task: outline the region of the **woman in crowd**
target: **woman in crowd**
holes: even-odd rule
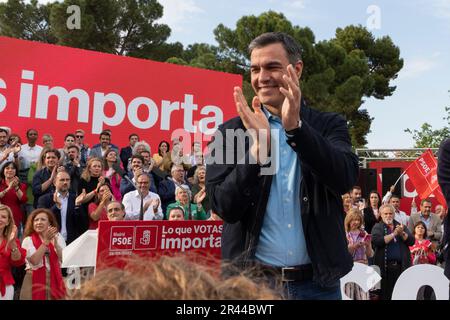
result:
[[[54,147],[53,140],[54,142],[52,135],[48,134],[44,134],[42,137],[43,145],[44,148],[53,149]]]
[[[108,220],[108,215],[106,209],[109,203],[114,200],[111,189],[109,184],[105,183],[98,188],[95,196],[94,201],[89,204],[88,209],[90,223],[89,224],[89,229],[97,229],[98,225],[98,221],[103,220]]]
[[[190,196],[189,191],[184,188],[178,185],[175,190],[175,196],[176,202],[172,203],[167,206],[166,213],[166,219],[168,218],[168,214],[173,207],[179,206],[183,207],[185,216],[185,220],[206,220],[207,216],[201,203],[206,195],[205,193],[197,197],[196,204],[190,203]]]
[[[18,239],[17,238],[17,228],[14,222],[13,214],[10,208],[0,203],[0,300],[13,300],[14,292],[14,280],[11,271],[12,266],[19,267],[25,263],[26,250],[22,248]]]
[[[78,194],[85,194],[84,199],[80,202],[82,203],[81,210],[80,232],[82,233],[89,229],[89,218],[88,209],[89,203],[93,201],[97,189],[102,185],[106,183],[110,183],[108,179],[107,179],[102,176],[103,170],[103,162],[100,158],[93,157],[88,160],[86,167],[83,172],[81,176],[80,182],[78,188]]]
[[[411,253],[411,260],[413,265],[420,264],[436,264],[436,260],[435,249],[431,241],[426,239],[425,238],[427,234],[427,228],[424,222],[418,221],[415,225],[413,230],[413,234],[415,238],[415,244],[409,248]]]
[[[27,184],[19,182],[19,177],[17,176],[18,170],[16,164],[13,162],[7,162],[3,167],[0,172],[0,202],[5,205],[6,205],[12,210],[14,218],[15,223],[18,229],[19,233],[21,233],[21,227],[25,224],[24,217],[25,217],[21,207],[21,205],[27,202],[27,197],[26,193],[27,189]],[[21,234],[18,235],[20,238]]]
[[[173,221],[184,221],[184,211],[183,207],[179,206],[173,206],[168,212],[168,219],[166,220]]]
[[[364,227],[366,231],[370,234],[374,225],[379,221],[379,215],[380,197],[378,193],[378,192],[374,190],[370,192],[369,197],[369,206],[368,206],[363,210],[364,218]]]
[[[110,185],[111,189],[113,195],[116,200],[121,201],[122,197],[120,190],[121,176],[119,172],[120,166],[118,159],[117,151],[114,149],[109,149],[105,152],[104,159],[104,166],[103,175],[110,181]]]
[[[204,166],[198,166],[194,174],[194,183],[191,189],[193,196],[194,194],[193,202],[197,204],[197,198],[199,197],[203,197],[203,193],[205,195],[202,202],[201,200],[201,203],[205,212],[209,215],[210,211],[210,207],[209,198],[205,191],[206,185],[205,187],[206,167]]]
[[[347,213],[352,207],[351,197],[349,193],[344,193],[346,194],[342,195],[343,207],[344,211],[344,215],[348,214]]]
[[[357,262],[368,265],[368,258],[373,256],[373,252],[370,235],[363,229],[363,217],[359,210],[353,208],[348,211],[344,222],[348,244],[348,249],[353,258],[353,262]],[[369,300],[369,293],[363,291],[360,287],[353,283],[347,283],[345,286],[345,292],[347,296],[354,300]]]
[[[12,145],[13,143],[17,143],[21,145],[22,143],[21,137],[17,134],[16,133],[12,133],[9,137],[8,142],[8,144]]]
[[[158,153],[153,154],[153,158],[155,161],[155,166],[159,168],[161,170],[169,174],[170,174],[171,163],[170,150],[170,145],[168,141],[163,140],[159,143],[158,148]]]
[[[62,259],[62,251],[66,244],[64,239],[58,231],[58,227],[56,219],[50,210],[41,208],[33,211],[28,218],[24,234],[24,239],[21,246],[26,250],[26,267],[27,271],[23,283],[20,295],[21,300],[49,300],[62,299],[65,295],[65,288],[62,276],[60,263]]]
[[[383,205],[378,209],[382,220],[373,226],[372,233],[372,245],[374,249],[374,264],[380,268],[381,274],[381,300],[390,300],[391,298],[393,289],[398,278],[402,272],[411,266],[411,259],[409,247],[413,245],[415,241],[407,227],[394,220],[395,208],[390,205]]]

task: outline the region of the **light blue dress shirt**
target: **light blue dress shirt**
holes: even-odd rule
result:
[[[307,264],[311,262],[307,252],[303,230],[301,216],[301,209],[299,196],[301,175],[300,162],[294,150],[287,144],[285,132],[280,119],[263,109],[269,121],[271,132],[278,130],[278,135],[271,134],[272,152],[272,158],[274,155],[279,163],[278,171],[273,177],[270,193],[259,240],[256,251],[256,259],[265,264],[279,267],[284,266],[293,266]]]

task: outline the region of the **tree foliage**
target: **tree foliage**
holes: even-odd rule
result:
[[[304,66],[301,87],[303,96],[311,106],[320,110],[338,112],[344,115],[348,121],[353,145],[359,147],[367,144],[366,137],[369,132],[372,119],[365,108],[361,108],[365,98],[374,97],[381,100],[395,92],[395,87],[390,85],[390,81],[396,78],[403,65],[403,61],[400,57],[400,51],[388,36],[376,40],[369,31],[361,26],[349,26],[343,29],[338,28],[334,38],[329,40],[316,42],[312,30],[307,27],[294,26],[280,13],[269,11],[257,16],[245,16],[239,19],[234,30],[221,24],[213,31],[219,45],[218,57],[226,61],[231,61],[240,68],[240,72],[244,77],[245,81],[249,82],[249,58],[247,47],[250,41],[261,33],[275,31],[282,31],[291,35],[302,45]],[[246,95],[249,99],[254,93],[246,91]]]
[[[416,129],[412,130],[408,128],[404,132],[410,133],[415,142],[415,148],[439,148],[442,141],[450,136],[450,107],[445,107],[445,112],[448,114],[442,119],[447,121],[447,126],[440,129],[434,129],[430,124],[426,123],[422,124],[419,130]]]

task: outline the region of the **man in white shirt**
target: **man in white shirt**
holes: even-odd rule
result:
[[[390,189],[383,198],[382,203],[383,204],[388,204],[392,205],[395,209],[395,215],[394,220],[406,226],[409,222],[409,218],[407,214],[399,209],[400,207],[400,198],[396,195],[393,194],[394,190],[395,190],[395,186],[391,186]]]
[[[143,220],[162,220],[164,216],[162,211],[160,198],[158,194],[150,192],[150,178],[147,174],[143,173],[136,180],[136,184],[137,190],[126,193],[122,201],[125,207],[126,217],[125,215],[125,220],[139,220],[141,211],[141,195],[143,199],[142,205],[143,207]]]

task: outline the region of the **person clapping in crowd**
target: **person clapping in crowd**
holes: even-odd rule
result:
[[[121,202],[122,196],[120,191],[120,187],[122,178],[120,176],[124,174],[124,170],[120,166],[118,159],[118,155],[116,149],[110,149],[105,152],[104,158],[104,167],[103,174],[110,182],[110,187],[115,199]]]
[[[18,171],[15,162],[7,162],[3,167],[0,172],[0,202],[5,205],[6,205],[12,210],[14,218],[15,223],[18,229],[20,238],[22,227],[25,223],[25,216],[22,210],[21,205],[27,202],[26,190],[27,188],[26,184],[19,181],[19,177],[17,175]]]
[[[39,170],[34,174],[32,182],[32,188],[34,199],[34,203],[33,205],[36,209],[39,198],[45,194],[54,192],[54,180],[58,171],[66,170],[63,166],[59,166],[60,154],[58,150],[54,149],[50,149],[44,148],[42,154],[44,161],[44,167]]]
[[[24,279],[20,295],[20,300],[54,300],[64,298],[66,293],[64,282],[62,276],[60,263],[62,260],[62,250],[66,245],[64,239],[58,231],[58,227],[56,219],[51,211],[47,209],[37,209],[32,212],[28,218],[24,234],[25,237],[22,243],[22,247],[26,250],[26,266],[27,272]]]
[[[166,174],[170,174],[170,169],[172,164],[170,150],[170,143],[164,140],[159,143],[158,148],[158,152],[154,154],[153,155],[152,157],[155,161],[155,166],[159,168],[160,170],[165,172]]]
[[[109,184],[105,183],[98,188],[93,202],[90,203],[88,207],[89,221],[90,219],[89,225],[89,229],[97,229],[99,221],[104,220],[108,220],[108,214],[106,209],[111,201],[115,200],[111,188]]]
[[[0,169],[8,162],[14,161],[18,167],[19,166],[18,155],[21,150],[21,144],[16,140],[11,141],[11,143],[8,143],[9,139],[10,131],[9,129],[4,127],[0,127]]]
[[[370,235],[363,229],[363,217],[359,210],[352,208],[347,214],[344,222],[348,244],[348,249],[353,258],[353,261],[368,265],[368,258],[373,256],[373,252]],[[354,300],[369,300],[369,293],[362,290],[360,287],[353,283],[347,283],[345,286],[346,295]]]
[[[374,249],[374,264],[380,268],[381,274],[381,300],[390,300],[392,295],[393,289],[398,278],[402,272],[411,266],[411,259],[409,247],[413,245],[415,240],[409,230],[403,225],[394,220],[395,208],[390,205],[382,205],[379,209],[382,221],[374,225],[372,232],[372,245]]]
[[[418,221],[415,225],[413,230],[413,234],[415,238],[415,242],[413,246],[410,246],[411,256],[411,260],[413,265],[422,264],[436,264],[436,260],[435,249],[431,241],[426,239],[427,228],[424,222]]]
[[[177,186],[175,190],[175,195],[176,201],[168,205],[166,217],[168,217],[168,214],[173,207],[181,206],[184,210],[184,220],[206,220],[207,216],[205,211],[201,203],[204,199],[207,193],[201,190],[196,199],[196,204],[191,203],[190,196],[190,191],[182,186]]]
[[[201,202],[201,204],[204,210],[208,215],[211,209],[208,195],[206,193],[206,187],[205,183],[206,179],[205,180],[206,174],[206,167],[204,166],[198,166],[196,170],[195,171],[194,176],[193,185],[191,189],[192,194],[194,195],[193,200],[194,203],[197,203],[197,199],[198,197],[202,197],[203,193],[206,194]]]
[[[164,217],[162,209],[159,195],[150,191],[150,176],[143,172],[136,180],[137,190],[129,192],[123,196],[123,203],[125,207],[126,217],[127,220],[163,220]]]
[[[11,272],[12,267],[19,267],[25,263],[26,250],[22,248],[18,239],[17,240],[18,230],[14,222],[13,214],[10,208],[0,203],[0,300],[13,300],[14,292],[14,279]]]

